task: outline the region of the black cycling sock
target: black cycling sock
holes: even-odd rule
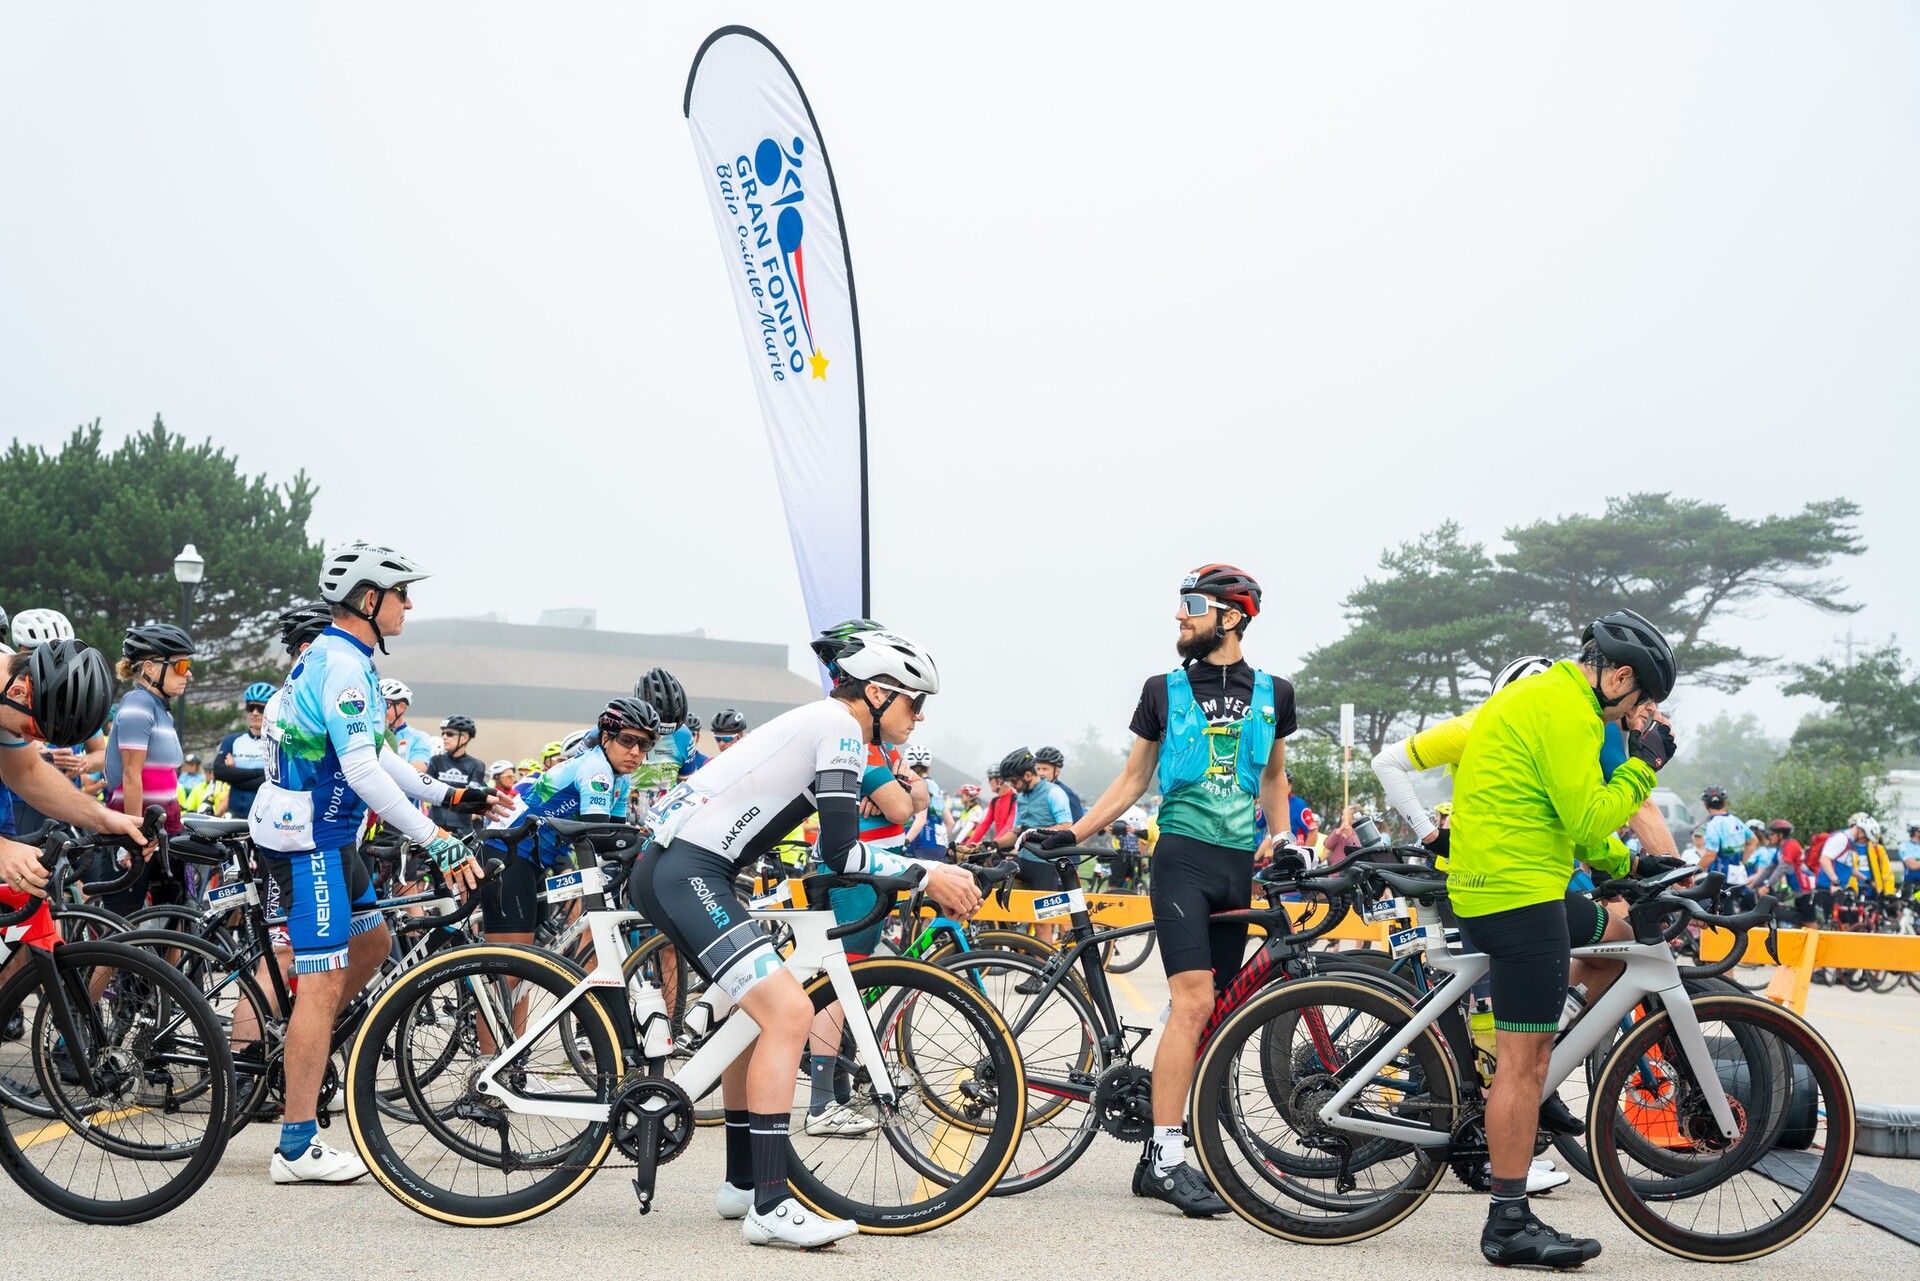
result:
[[[749,1131],[749,1113],[745,1110],[725,1109],[725,1178],[727,1183],[738,1188],[750,1188],[754,1186],[752,1152]]]
[[[787,1160],[789,1119],[787,1114],[749,1113],[749,1129],[755,1190],[755,1212],[763,1214],[770,1212],[788,1197]]]
[[[1527,1178],[1524,1174],[1517,1178],[1506,1179],[1495,1177],[1491,1180],[1491,1201],[1488,1214],[1497,1213],[1503,1206],[1517,1202],[1528,1211]]]

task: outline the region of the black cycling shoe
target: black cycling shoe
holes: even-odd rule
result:
[[[1574,1137],[1583,1136],[1587,1130],[1586,1122],[1574,1115],[1556,1093],[1549,1095],[1541,1105],[1538,1118],[1538,1128],[1551,1133]]]
[[[1597,1240],[1573,1237],[1553,1229],[1534,1216],[1525,1200],[1498,1203],[1490,1212],[1482,1232],[1481,1251],[1488,1262],[1496,1266],[1528,1266],[1561,1270],[1579,1267],[1601,1254],[1601,1245]]]
[[[1207,1218],[1227,1212],[1228,1206],[1206,1183],[1198,1171],[1183,1162],[1165,1175],[1153,1173],[1149,1158],[1143,1157],[1136,1166],[1132,1186],[1135,1195],[1159,1199],[1178,1208],[1184,1216],[1191,1218]]]
[[[1035,973],[1014,987],[1014,993],[1021,995],[1036,995],[1041,991],[1044,983],[1044,975]]]

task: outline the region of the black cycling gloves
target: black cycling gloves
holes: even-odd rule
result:
[[[1631,756],[1641,760],[1657,772],[1670,760],[1677,749],[1675,737],[1670,726],[1656,719],[1650,721],[1645,729],[1637,732],[1628,731],[1628,751]]]

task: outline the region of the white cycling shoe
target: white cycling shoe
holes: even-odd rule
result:
[[[315,1139],[298,1158],[289,1161],[276,1147],[271,1158],[271,1178],[274,1183],[283,1185],[309,1183],[340,1185],[350,1183],[368,1174],[368,1167],[357,1154],[339,1151]]]
[[[859,1231],[855,1221],[826,1218],[805,1207],[794,1198],[788,1197],[766,1214],[750,1209],[743,1222],[743,1236],[748,1243],[756,1245],[780,1245],[804,1250],[824,1248]]]
[[[857,1138],[865,1135],[877,1128],[877,1121],[846,1105],[835,1104],[823,1113],[809,1115],[804,1124],[804,1133],[811,1137]]]
[[[1556,1169],[1551,1159],[1542,1156],[1534,1158],[1528,1171],[1526,1192],[1530,1195],[1546,1193],[1570,1182],[1570,1175]],[[1490,1179],[1490,1162],[1483,1165],[1483,1171]]]
[[[755,1204],[755,1189],[751,1187],[740,1188],[724,1180],[715,1198],[715,1209],[721,1219],[736,1220],[746,1217]]]

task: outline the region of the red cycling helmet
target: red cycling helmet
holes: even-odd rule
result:
[[[1183,579],[1181,590],[1185,592],[1199,592],[1230,604],[1250,619],[1258,616],[1261,598],[1261,589],[1257,581],[1244,571],[1230,564],[1214,563],[1199,567]]]

